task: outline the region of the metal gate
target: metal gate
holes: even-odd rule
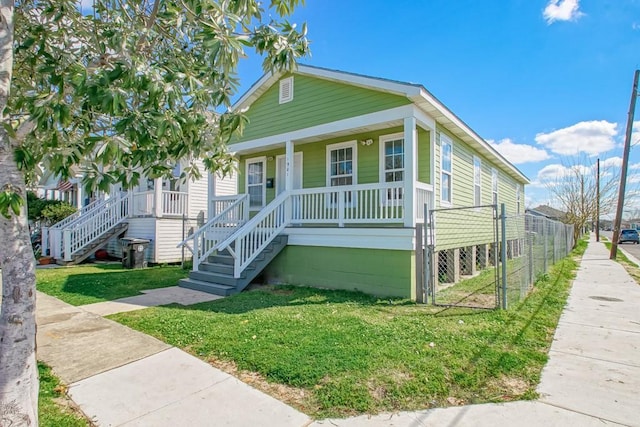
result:
[[[426,302],[439,306],[476,308],[481,309],[494,309],[501,305],[499,226],[499,217],[496,204],[470,207],[429,210],[424,246],[422,271]]]

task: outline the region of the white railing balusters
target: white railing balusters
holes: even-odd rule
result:
[[[219,243],[237,230],[247,222],[249,206],[249,197],[246,193],[245,195],[233,196],[234,200],[229,199],[225,200],[224,207],[218,214],[213,216],[209,221],[179,244],[178,248],[183,246],[192,251],[193,255],[193,270],[197,271],[200,264],[207,259],[208,256],[218,249]],[[193,241],[193,249],[189,245],[189,241]],[[211,203],[212,208],[217,205]]]

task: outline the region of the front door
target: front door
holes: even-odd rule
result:
[[[286,182],[286,158],[284,154],[277,157],[276,181],[275,185],[276,189],[276,196],[280,194],[285,190]],[[293,189],[302,189],[302,164],[303,166],[302,157],[302,152],[296,152],[294,155],[293,178]]]

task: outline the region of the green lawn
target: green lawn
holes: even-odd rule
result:
[[[178,281],[188,275],[188,271],[182,269],[178,266],[161,266],[142,269],[124,269],[118,264],[94,264],[52,269],[37,269],[37,289],[49,295],[53,296],[73,305],[82,305],[132,296],[139,295],[141,290],[159,288],[177,285]]]
[[[79,413],[73,411],[70,407],[65,404],[69,402],[64,392],[64,388],[52,373],[49,367],[42,363],[38,363],[40,382],[38,409],[39,423],[40,427],[86,427],[90,425],[86,418]]]
[[[251,384],[269,392],[316,418],[424,408],[472,403],[535,398],[535,390],[577,264],[574,259],[568,258],[555,265],[549,274],[543,276],[527,299],[509,311],[478,311],[420,306],[406,300],[377,298],[358,293],[289,286],[267,287],[220,300],[188,307],[164,306],[109,317],[185,350],[221,368],[233,372]],[[576,254],[582,253],[587,244],[582,242]]]

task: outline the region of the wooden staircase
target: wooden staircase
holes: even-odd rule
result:
[[[282,250],[287,244],[288,238],[286,235],[280,234],[273,239],[269,244],[251,263],[241,274],[240,278],[234,278],[234,259],[227,250],[222,251],[215,255],[208,256],[207,261],[199,263],[198,271],[192,271],[188,278],[179,281],[179,286],[185,288],[201,291],[217,295],[226,296],[240,292],[249,285],[254,278],[263,271],[266,267]]]
[[[97,250],[103,248],[113,237],[123,237],[128,228],[128,223],[122,222],[117,224],[109,230],[101,235],[100,236],[71,255],[72,259],[71,261],[65,261],[62,259],[56,259],[56,263],[60,265],[74,265],[82,262]]]

